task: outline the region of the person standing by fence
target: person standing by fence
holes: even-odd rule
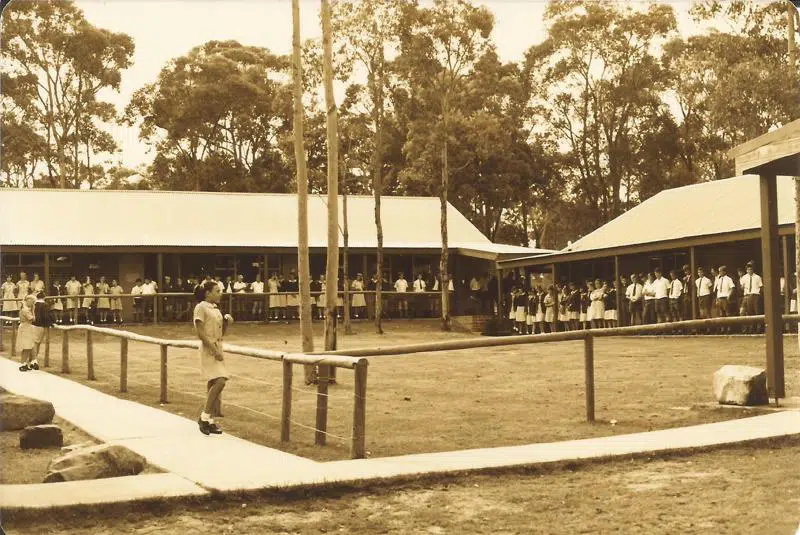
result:
[[[641,325],[643,320],[643,287],[640,283],[637,274],[633,273],[631,276],[631,283],[626,290],[626,298],[628,302],[630,323],[631,326]]]
[[[17,330],[16,350],[21,354],[22,364],[18,369],[22,372],[39,369],[38,363],[34,362],[33,356],[33,349],[35,345],[36,333],[33,323],[35,317],[34,312],[36,298],[32,295],[27,295],[22,302],[22,306],[19,311],[19,323]]]
[[[744,295],[744,315],[751,316],[759,314],[760,310],[761,293],[763,285],[762,277],[754,273],[753,263],[748,262],[746,266],[746,273],[741,277],[740,282]],[[759,329],[756,325],[752,327],[754,332]]]
[[[217,284],[213,282],[206,282],[197,289],[196,296],[197,303],[194,309],[193,320],[195,330],[201,342],[199,350],[202,374],[207,383],[207,398],[204,407],[198,420],[199,429],[205,435],[222,433],[222,431],[210,415],[217,404],[229,377],[224,360],[224,354],[222,350],[222,342],[229,326],[233,321],[233,317],[229,313],[223,316],[218,306],[222,294]]]
[[[697,276],[695,283],[697,290],[699,313],[700,319],[706,319],[711,317],[712,299],[712,288],[713,288],[711,280],[705,276],[705,272],[703,267],[697,267]]]
[[[2,303],[2,310],[5,315],[13,317],[17,315],[20,307],[15,299],[16,286],[11,275],[7,275],[6,281],[2,286],[2,297],[4,301]]]

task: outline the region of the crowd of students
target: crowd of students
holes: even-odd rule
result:
[[[220,276],[207,275],[203,278],[191,276],[186,279],[165,276],[161,286],[151,278],[137,279],[128,293],[133,296],[132,317],[134,323],[153,321],[157,312],[160,321],[179,321],[189,319],[195,305],[193,295],[202,284],[214,281],[218,286],[222,294],[231,294],[231,299],[221,299],[220,306],[224,313],[232,313],[242,320],[273,321],[286,321],[300,318],[300,283],[293,269],[287,278],[275,271],[265,283],[259,273],[253,282],[246,282],[242,274],[222,280]],[[9,274],[1,288],[3,315],[18,316],[27,295],[46,296],[52,321],[56,324],[122,324],[122,297],[126,292],[115,279],[108,282],[104,276],[99,276],[96,282],[89,275],[79,282],[74,275],[63,284],[55,279],[48,290],[37,272],[30,281],[25,272],[21,272],[17,281]],[[410,283],[401,271],[393,284],[384,277],[382,283],[384,316],[389,317],[422,317],[439,315],[440,302],[438,298],[421,295],[427,292],[439,292],[441,277],[417,275]],[[350,312],[353,319],[366,318],[374,311],[375,299],[374,292],[378,283],[377,275],[366,281],[359,272],[354,280],[348,283],[339,277],[336,304],[337,316],[342,319],[344,312],[344,290],[346,284],[350,292]],[[320,275],[311,281],[313,318],[325,318],[327,284],[324,275]],[[448,290],[454,291],[452,275],[447,275]],[[157,296],[157,294],[184,293],[188,296]],[[419,296],[406,296],[411,293]]]
[[[545,289],[526,282],[512,279],[506,283],[511,289],[501,307],[501,314],[513,322],[513,332],[520,334],[533,334],[584,329],[661,323],[692,319],[691,285],[695,286],[699,319],[740,315],[755,315],[763,313],[761,300],[763,284],[761,277],[755,273],[753,263],[749,262],[732,277],[726,266],[712,267],[708,275],[703,267],[698,268],[694,277],[686,264],[681,271],[671,270],[666,276],[658,267],[652,273],[632,273],[629,278],[623,275],[619,281],[587,280],[582,284],[572,282],[553,285]],[[791,286],[792,297],[790,311],[796,311],[796,288]],[[762,331],[762,327],[742,327],[743,332]],[[785,279],[781,278],[781,295],[785,293]],[[719,332],[732,332],[731,328],[723,328]],[[619,311],[617,300],[619,292],[621,306]]]

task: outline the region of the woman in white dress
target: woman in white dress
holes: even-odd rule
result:
[[[25,372],[34,369],[28,366],[32,359],[33,349],[36,343],[36,333],[33,325],[34,315],[34,307],[36,299],[35,295],[27,295],[22,303],[22,306],[19,311],[19,324],[17,328],[16,351],[20,353],[23,364],[18,370]]]
[[[19,309],[19,305],[16,299],[16,285],[13,281],[13,276],[8,275],[5,282],[2,285],[2,299],[3,297],[2,308],[3,314],[9,316],[17,316]]]
[[[554,286],[550,286],[543,300],[545,310],[544,321],[549,326],[548,332],[555,332],[557,328],[556,318],[556,314],[555,310],[557,306],[557,294]]]
[[[61,324],[63,320],[63,300],[59,298],[51,300],[49,303],[53,317],[54,323]],[[59,280],[55,280],[53,284],[50,292],[52,296],[57,297],[64,295],[65,291],[64,287],[61,285]]]
[[[112,321],[115,323],[122,324],[122,301],[120,297],[111,297],[110,302],[110,307],[112,314]],[[123,292],[123,288],[118,284],[117,280],[113,280],[108,292],[113,296],[120,296]]]
[[[269,296],[268,304],[269,312],[268,320],[278,320],[278,312],[280,308],[280,299],[278,295],[279,287],[279,283],[277,273],[273,273],[267,282],[267,288]]]
[[[352,300],[352,306],[354,310],[354,318],[366,317],[366,301],[363,293],[364,287],[363,275],[358,272],[356,279],[352,282],[351,287],[353,291]]]

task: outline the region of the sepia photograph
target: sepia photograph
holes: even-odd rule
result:
[[[18,535],[570,534],[697,534],[800,535],[800,65],[800,0],[0,0],[0,534]]]

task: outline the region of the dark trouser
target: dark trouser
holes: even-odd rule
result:
[[[643,320],[645,324],[650,324],[655,323],[655,299],[644,299],[644,309]]]
[[[710,293],[709,295],[699,296],[698,299],[699,309],[699,313],[700,319],[710,318],[711,316],[712,299]]]
[[[718,297],[717,300],[717,307],[718,317],[728,317],[729,299],[726,297]]]
[[[670,312],[673,321],[682,321],[682,304],[680,298],[670,298],[669,303]]]
[[[687,293],[683,295],[681,299],[682,301],[682,317],[685,321],[693,318],[692,310],[692,304],[691,295]]]
[[[744,296],[744,302],[745,314],[749,316],[755,315],[759,315],[760,305],[760,300],[761,296],[758,294],[750,294]]]
[[[669,322],[670,318],[669,313],[669,305],[668,298],[664,297],[664,298],[655,299],[655,309],[658,323],[662,323]]]
[[[630,302],[629,307],[630,325],[642,325],[642,304],[641,300],[636,302]]]

